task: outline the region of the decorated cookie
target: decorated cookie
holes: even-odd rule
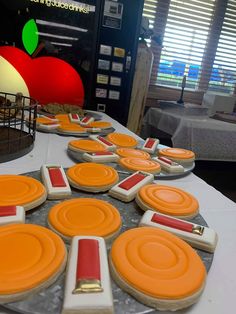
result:
[[[125,157],[129,157],[145,159],[150,159],[150,155],[148,153],[141,150],[129,148],[118,148],[116,151],[116,152],[121,158]]]
[[[58,131],[62,133],[69,134],[73,134],[77,135],[78,134],[82,134],[86,133],[86,129],[77,124],[73,123],[69,123],[61,122],[59,128],[58,126]]]
[[[87,126],[91,124],[92,121],[93,123],[94,119],[94,118],[89,116],[85,116],[80,122],[80,125],[83,126]]]
[[[66,175],[62,166],[57,165],[53,165],[47,164],[49,165],[43,165],[41,168],[41,175],[43,183],[46,188],[47,192],[47,198],[50,199],[60,199],[65,198],[71,195],[71,189],[68,181]]]
[[[45,125],[53,123],[57,123],[59,122],[58,119],[54,118],[52,118],[45,116],[40,116],[42,117],[38,117],[36,118],[36,122],[37,126],[39,124],[45,124]]]
[[[148,209],[156,211],[161,213],[179,218],[188,219],[195,217],[198,214],[199,204],[196,198],[190,194],[178,188],[173,187],[164,185],[154,184],[150,184],[141,188],[138,192],[135,200],[139,207],[146,211]]]
[[[183,173],[184,171],[184,167],[181,165],[165,157],[154,157],[153,160],[159,163],[161,166],[162,171],[170,173]]]
[[[153,138],[147,138],[143,146],[142,145],[142,150],[143,150],[151,154],[154,154],[155,150],[156,152],[157,147],[160,142],[159,139]]]
[[[13,223],[24,223],[25,221],[25,211],[23,207],[19,206],[15,206],[11,205],[12,206],[0,206],[0,226]]]
[[[113,301],[108,264],[107,259],[106,247],[103,239],[99,237],[87,236],[77,236],[73,238],[70,250],[69,262],[67,268],[64,298],[62,314],[80,313],[82,314],[86,313],[93,314],[113,314]]]
[[[195,155],[192,151],[180,148],[163,148],[158,151],[158,156],[161,157],[165,157],[171,160],[181,164],[184,165],[193,163],[195,159]]]
[[[200,225],[193,223],[187,222],[183,220],[175,218],[148,210],[147,210],[140,221],[139,226],[145,226],[156,227],[170,232],[181,238],[187,242],[192,246],[209,252],[214,252],[217,242],[218,237],[215,231],[205,226]]]
[[[70,113],[69,115],[69,119],[71,123],[80,123],[80,116],[78,114],[74,113]]]
[[[73,140],[68,143],[68,149],[79,153],[92,152],[97,152],[106,151],[106,146],[96,141],[89,139],[90,140],[80,139],[78,140]]]
[[[97,152],[91,153],[93,152],[88,153],[84,153],[82,156],[82,159],[89,162],[102,163],[116,162],[119,160],[119,156],[116,154],[110,151],[100,151],[102,152]]]
[[[149,173],[158,174],[160,173],[161,169],[161,168],[160,164],[155,161],[151,160],[144,159],[140,158],[128,157],[124,157],[126,158],[121,158],[118,162],[121,167],[129,171],[144,171]]]
[[[73,236],[80,235],[89,235],[102,237],[108,241],[114,238],[119,232],[121,225],[121,218],[118,210],[106,201],[90,198],[79,198],[64,201],[52,207],[48,216],[48,223],[51,229],[63,237],[63,239],[69,242]]]
[[[57,130],[60,125],[58,122],[49,122],[51,123],[43,124],[39,124],[36,126],[37,130],[42,131],[49,132]]]
[[[67,114],[59,114],[55,115],[55,117],[59,122],[64,123],[70,123],[69,115]]]
[[[95,193],[109,190],[110,188],[118,182],[119,178],[117,171],[111,167],[106,165],[94,163],[81,163],[74,166],[68,169],[67,174],[68,179],[70,184],[74,187],[78,189]]]
[[[144,227],[127,230],[119,236],[113,243],[110,254],[110,264],[111,274],[114,279],[121,288],[133,296],[139,301],[149,306],[160,310],[173,311],[185,308],[197,302],[204,289],[206,278],[206,272],[204,264],[196,252],[186,242],[166,231],[156,228]]]
[[[109,194],[110,195],[115,198],[119,199],[125,202],[129,202],[133,200],[135,197],[139,189],[143,186],[154,181],[154,177],[152,174],[139,171],[131,175],[114,186],[110,189]]]
[[[0,175],[0,206],[23,206],[25,210],[28,210],[36,207],[40,205],[45,201],[47,197],[47,193],[45,188],[42,183],[37,180],[33,178],[21,175]]]
[[[138,145],[138,141],[133,137],[129,135],[121,133],[117,133],[115,132],[107,135],[107,139],[115,145],[119,147],[123,147],[134,148]]]
[[[112,124],[110,122],[102,121],[94,121],[90,123],[89,126],[93,128],[108,129],[112,127]]]
[[[106,150],[113,151],[116,149],[116,146],[105,138],[101,136],[97,135],[90,135],[89,138],[95,141],[96,141],[104,146],[105,146]]]
[[[21,300],[38,292],[54,283],[58,277],[64,270],[66,262],[67,254],[65,246],[60,237],[50,230],[41,226],[29,224],[13,224],[5,226],[1,226],[0,231],[0,241],[1,245],[0,260],[0,303],[6,303]]]

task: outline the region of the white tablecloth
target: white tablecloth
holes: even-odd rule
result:
[[[194,151],[198,160],[211,160],[232,161],[236,161],[236,124],[226,122],[212,119],[208,117],[206,108],[185,108],[181,106],[169,107],[165,108],[150,108],[146,114],[143,121],[142,135],[146,137],[151,136],[152,128],[158,129],[171,135],[171,139],[174,147],[179,147],[192,150]]]
[[[157,183],[165,184],[181,188],[193,194],[199,201],[201,214],[207,222],[210,227],[216,230],[219,236],[219,240],[212,265],[208,275],[206,287],[198,303],[191,307],[178,313],[206,314],[211,313],[218,314],[235,312],[236,278],[236,204],[224,196],[218,191],[193,174],[191,172],[188,176],[173,180],[158,180]],[[18,174],[26,172],[38,170],[43,163],[57,163],[62,164],[65,168],[70,166],[75,163],[67,156],[66,149],[68,141],[75,137],[65,137],[56,135],[41,133],[37,133],[35,145],[34,149],[28,154],[18,159],[8,162],[0,164],[0,174]],[[104,114],[103,117],[106,121],[111,121],[116,131],[136,136],[111,118]],[[5,311],[1,306],[0,313],[13,313]]]

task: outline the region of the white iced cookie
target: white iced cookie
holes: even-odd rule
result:
[[[154,178],[153,174],[148,173],[140,171],[138,171],[133,174],[127,178],[123,180],[114,186],[109,190],[109,195],[125,202],[129,202],[133,200],[135,197],[139,189],[145,185],[153,182]]]
[[[139,226],[146,226],[159,228],[170,232],[188,242],[191,246],[213,253],[216,247],[218,238],[217,234],[214,230],[207,227],[189,222],[179,219],[175,218],[148,210],[145,213],[140,221]]]
[[[147,138],[144,144],[141,149],[151,154],[152,154],[156,151],[157,147],[160,142],[159,139],[151,138]]]
[[[80,118],[78,114],[74,113],[69,113],[69,119],[71,123],[80,123]]]
[[[110,151],[106,151],[102,152],[97,152],[85,153],[82,155],[82,159],[89,162],[101,163],[116,162],[119,160],[119,156],[116,154]]]
[[[156,161],[161,165],[161,169],[166,172],[171,173],[180,173],[184,172],[184,167],[181,165],[165,157],[153,157],[155,158],[151,158]]]
[[[86,131],[89,133],[98,133],[102,131],[101,128],[91,127],[86,127]]]
[[[43,183],[47,191],[47,198],[50,199],[62,199],[71,195],[71,189],[66,175],[62,166],[57,165],[53,165],[47,164],[48,165],[43,165],[41,168],[41,175]]]
[[[113,151],[117,148],[116,145],[115,145],[108,140],[101,136],[97,135],[90,135],[89,138],[98,142],[106,147],[106,150]]]
[[[0,206],[0,226],[13,223],[24,223],[25,221],[25,211],[23,207],[21,206]]]
[[[91,314],[108,314],[113,313],[113,301],[107,257],[107,255],[105,243],[103,238],[90,236],[77,236],[73,238],[70,250],[66,276],[64,298],[62,314],[88,313]]]
[[[80,125],[82,126],[86,126],[90,124],[90,123],[94,121],[94,118],[92,117],[86,116],[80,121]]]

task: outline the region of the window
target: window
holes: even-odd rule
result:
[[[152,85],[175,87],[181,87],[183,75],[186,75],[187,79],[186,87],[196,91],[204,91],[209,90],[232,94],[236,93],[235,85],[236,81],[236,0],[145,0],[143,15],[149,18],[150,26],[154,30],[155,34],[161,34],[163,41],[163,46],[159,47],[152,41],[148,42],[154,54],[154,63],[151,80]]]

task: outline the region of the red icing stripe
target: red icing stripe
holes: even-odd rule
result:
[[[111,146],[114,145],[102,137],[100,136],[96,137],[102,142],[108,146]]]
[[[136,174],[130,177],[119,185],[117,186],[123,189],[128,190],[130,189],[144,179],[146,176],[142,174],[138,173],[139,174]]]
[[[77,264],[76,281],[94,279],[99,281],[101,277],[100,272],[100,267],[99,248],[99,244],[97,240],[89,239],[82,239],[78,241],[78,251]]]
[[[160,160],[168,164],[172,165],[173,162],[170,160],[164,157],[158,157]]]
[[[158,214],[155,213],[152,217],[151,221],[157,223],[158,223],[162,225],[174,228],[180,230],[192,233],[193,229],[193,224],[182,221],[176,220],[175,218],[162,216]]]
[[[102,156],[105,155],[103,156],[109,155],[113,155],[113,153],[111,152],[96,152],[91,154],[94,156]]]
[[[66,187],[66,182],[65,182],[61,172],[61,169],[59,168],[49,168],[48,170],[52,186],[55,187]]]
[[[78,121],[79,117],[77,114],[76,114],[71,114],[72,119],[77,119]]]
[[[16,214],[16,206],[0,206],[0,217],[11,216],[15,216]]]
[[[150,138],[145,145],[146,148],[152,148],[153,144],[154,146],[155,140]]]
[[[89,121],[90,119],[89,115],[88,117],[84,117],[82,120],[83,123],[85,123]]]

